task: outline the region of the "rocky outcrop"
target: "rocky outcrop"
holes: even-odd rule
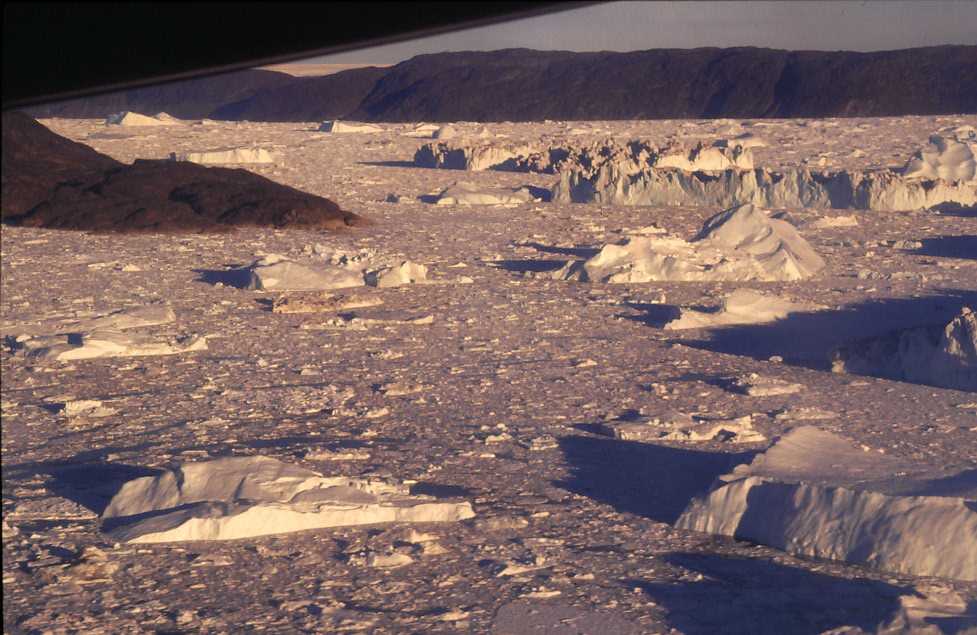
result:
[[[22,113],[3,114],[3,171],[2,214],[4,223],[42,228],[119,232],[181,232],[226,231],[237,225],[339,229],[362,221],[357,215],[343,210],[332,201],[279,184],[245,170],[201,166],[186,161],[138,160],[126,166],[81,144],[59,137]]]
[[[24,113],[9,111],[2,114],[2,193],[0,197],[1,218],[5,221],[13,215],[24,213],[48,198],[56,184],[81,176],[121,167],[123,164],[83,144],[74,142],[56,134]]]

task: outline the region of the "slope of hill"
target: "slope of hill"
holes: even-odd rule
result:
[[[216,109],[210,116],[214,119],[264,121],[312,121],[323,119],[340,118],[355,110],[375,85],[387,72],[389,68],[366,67],[347,70],[325,76],[293,78],[287,82],[272,84],[239,101],[230,102]]]
[[[320,77],[296,77],[268,70],[251,70],[32,108],[36,117],[101,117],[123,109],[151,115],[164,111],[177,117],[261,121],[309,121],[338,118],[368,121],[504,121],[876,116],[924,115],[977,112],[977,46],[943,46],[868,53],[776,50],[746,47],[742,48],[658,49],[625,53],[548,51],[514,49],[486,52],[454,52],[418,56],[391,67],[362,67]]]
[[[839,52],[794,52],[758,48],[654,50],[624,53],[590,53],[550,52],[516,49],[491,52],[466,52],[419,56],[391,68],[349,118],[373,121],[504,121],[614,119],[875,116],[977,112],[977,46],[946,46],[871,53]]]
[[[38,118],[62,117],[67,118],[100,118],[119,111],[131,111],[147,115],[154,115],[162,111],[181,119],[192,119],[203,118],[222,105],[247,98],[259,90],[288,83],[296,78],[286,73],[257,69],[240,71],[105,94],[94,97],[64,101],[25,109],[31,115]]]

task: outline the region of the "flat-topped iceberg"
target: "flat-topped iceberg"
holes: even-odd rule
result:
[[[738,466],[732,473],[720,478],[708,494],[691,502],[676,523],[676,527],[729,536],[768,545],[795,554],[843,561],[898,573],[977,581],[977,470],[948,471],[941,467],[927,467],[859,448],[838,435],[806,425],[790,431],[749,464]]]
[[[428,496],[410,495],[408,486],[379,479],[338,476],[330,477],[268,457],[252,456],[222,458],[204,462],[184,464],[155,476],[142,477],[125,483],[103,512],[104,529],[112,539],[122,542],[147,543],[198,540],[230,540],[322,528],[400,522],[453,522],[471,518],[475,515],[469,502],[444,502]]]

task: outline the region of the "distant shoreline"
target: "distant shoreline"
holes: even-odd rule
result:
[[[333,64],[311,63],[293,62],[295,63],[278,64],[260,67],[260,69],[281,72],[297,77],[316,76],[324,76],[334,74],[342,71],[373,66],[383,68],[392,66],[392,64],[348,63],[342,64]]]

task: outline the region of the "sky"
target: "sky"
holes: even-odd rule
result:
[[[537,17],[307,60],[316,63],[394,64],[419,54],[451,51],[514,48],[583,51],[629,51],[656,48],[678,48],[752,46],[796,50],[837,50],[870,51],[948,44],[977,44],[977,0],[836,0],[752,1],[613,2]]]

